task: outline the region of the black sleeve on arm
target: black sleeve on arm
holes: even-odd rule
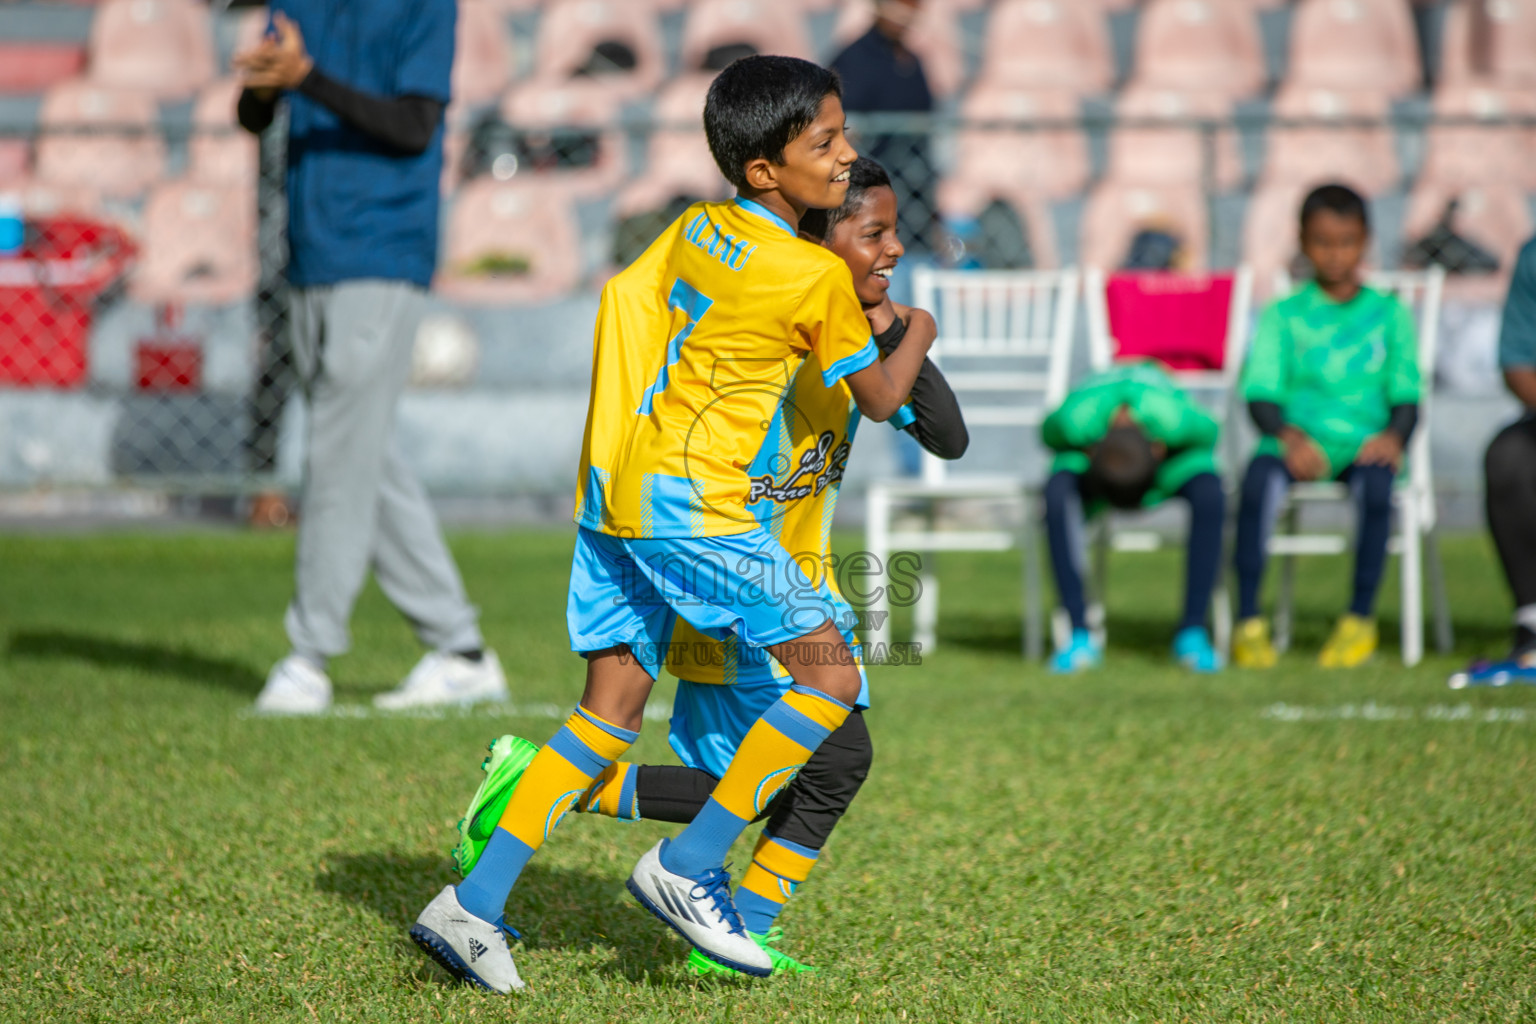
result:
[[[904,429],[928,451],[938,457],[949,460],[960,458],[968,448],[968,434],[958,402],[951,388],[935,364],[925,357],[910,394],[910,400],[915,420]],[[898,317],[889,328],[875,339],[882,355],[888,355],[896,349],[905,333],[907,324]]]
[[[1251,401],[1248,406],[1251,418],[1261,433],[1268,436],[1278,436],[1285,427],[1285,423],[1281,407],[1278,403],[1265,401]]]
[[[313,69],[298,86],[298,91],[326,106],[358,130],[409,155],[417,155],[427,150],[443,112],[444,104],[437,100],[421,96],[383,97],[353,89]]]
[[[237,119],[242,128],[254,134],[261,134],[274,120],[276,105],[276,96],[268,100],[260,99],[252,89],[242,89],[237,104]]]
[[[1406,403],[1393,406],[1390,411],[1390,417],[1387,429],[1391,430],[1397,434],[1406,446],[1416,426],[1418,418],[1418,408],[1416,403]]]

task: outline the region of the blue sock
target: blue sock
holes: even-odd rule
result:
[[[535,852],[533,848],[502,828],[497,827],[470,874],[457,887],[457,896],[462,907],[476,917],[493,922],[502,916],[512,885]]]
[[[693,878],[720,865],[724,854],[747,827],[748,821],[732,813],[711,796],[686,829],[664,847],[660,855],[661,865],[670,871]]]
[[[746,930],[757,935],[765,935],[775,922],[778,915],[786,905],[766,898],[748,889],[738,887],[734,899]]]

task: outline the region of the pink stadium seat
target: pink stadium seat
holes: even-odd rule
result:
[[[0,42],[0,93],[36,93],[79,74],[85,67],[85,50],[78,45],[47,42]]]
[[[806,34],[800,10],[791,4],[789,10],[771,0],[695,0],[689,9],[683,33],[681,67],[685,72],[703,69],[705,58],[711,49],[732,44],[749,44],[759,53],[784,55],[813,59],[816,55]]]
[[[941,181],[938,192],[938,205],[943,218],[952,224],[959,220],[978,217],[993,201],[1002,202],[1011,207],[1027,227],[1031,248],[1037,268],[1053,268],[1060,265],[1058,246],[1048,201],[1041,195],[1016,187],[1009,187],[952,177]]]
[[[708,88],[714,76],[708,72],[681,75],[664,88],[652,112],[658,127],[649,140],[646,172],[621,192],[615,205],[615,216],[622,217],[660,208],[676,195],[722,198],[730,193],[730,186],[720,173],[709,150],[702,127],[702,112]]]
[[[1536,191],[1536,142],[1530,129],[1492,123],[1485,125],[1433,125],[1427,131],[1422,179],[1444,185],[1513,183]],[[1433,100],[1436,117],[1469,119],[1492,122],[1507,118],[1536,116],[1536,95],[1526,91],[1456,80],[1442,83]]]
[[[1509,86],[1524,88],[1536,88],[1536,5],[1527,0],[1489,0],[1487,7],[1491,28],[1487,75],[1492,81]],[[1445,15],[1440,72],[1442,81],[1463,81],[1474,77],[1471,52],[1472,38],[1470,13],[1466,2],[1450,4]]]
[[[490,0],[459,0],[451,90],[454,101],[474,105],[483,104],[495,100],[506,87],[511,77],[513,62],[513,51],[504,13]]]
[[[1289,80],[1293,83],[1344,89],[1369,90],[1391,97],[1416,91],[1422,78],[1414,27],[1406,0],[1299,0],[1292,19],[1290,47]]]
[[[114,198],[139,195],[163,174],[164,147],[157,130],[157,108],[152,95],[120,88],[107,88],[84,80],[58,85],[45,96],[39,116],[36,173],[42,183],[67,188],[86,188]]]
[[[103,0],[93,19],[89,45],[91,78],[107,86],[147,91],[159,99],[183,99],[215,78],[215,55],[207,5],[193,0]]]
[[[626,0],[548,0],[540,21],[535,60],[538,78],[549,80],[563,80],[571,77],[588,62],[597,46],[605,42],[621,43],[632,50],[637,60],[633,71],[607,74],[593,77],[618,93],[636,95],[653,89],[664,77],[664,60],[659,32],[652,12],[631,7]]]
[[[19,138],[2,138],[0,142],[0,188],[21,182],[26,178],[30,156],[30,147],[27,140]]]
[[[1395,187],[1400,174],[1390,132],[1387,128],[1321,125],[1304,127],[1271,127],[1269,134],[1265,179],[1292,182],[1343,179],[1371,194]],[[1311,86],[1289,85],[1283,88],[1274,101],[1273,114],[1277,119],[1304,119],[1324,122],[1349,118],[1385,118],[1390,111],[1386,94],[1360,92],[1352,93]]]
[[[582,277],[580,240],[567,194],[532,185],[481,178],[464,185],[450,211],[444,253],[436,288],[449,298],[476,303],[531,303],[555,299],[579,286]],[[475,263],[493,260],[494,273],[476,273]]]
[[[258,45],[266,31],[269,21],[269,12],[265,7],[244,8],[238,12],[232,53],[241,53]]]
[[[1107,92],[1114,78],[1114,67],[1104,12],[1092,5],[1075,0],[1002,0],[992,11],[988,21],[981,77],[1000,84],[1067,90],[1082,95]]]
[[[956,19],[961,8],[955,4],[928,0],[919,8],[917,18],[906,34],[906,43],[920,59],[931,90],[937,97],[952,96],[960,87],[965,71],[965,60]],[[840,10],[833,34],[839,49],[863,35],[873,23],[876,9],[872,0],[849,0]]]
[[[1340,182],[1359,187],[1347,178],[1330,176],[1307,181],[1274,181],[1262,184],[1254,190],[1249,201],[1244,230],[1243,261],[1253,268],[1256,293],[1271,296],[1277,274],[1282,271],[1289,271],[1299,256],[1299,212],[1302,201],[1311,189],[1326,182]]]
[[[253,294],[258,272],[256,253],[256,210],[254,193],[247,187],[202,185],[184,180],[161,184],[152,193],[144,211],[141,258],[131,283],[131,292],[139,301],[225,305]]]
[[[1243,4],[1220,0],[1150,0],[1143,9],[1138,29],[1135,66],[1137,80],[1154,86],[1216,94],[1235,100],[1257,93],[1265,84],[1266,72],[1256,13]]]
[[[1198,185],[1204,183],[1205,141],[1197,128],[1127,126],[1116,128],[1110,137],[1107,176],[1126,183]],[[1192,119],[1223,121],[1231,116],[1231,101],[1221,92],[1183,92],[1135,82],[1123,92],[1117,104],[1117,117],[1128,120],[1157,121],[1179,124]],[[1220,129],[1215,136],[1215,185],[1226,190],[1236,186],[1241,178],[1242,168],[1233,131]]]
[[[1519,248],[1532,235],[1533,225],[1525,193],[1517,187],[1499,181],[1460,188],[1422,180],[1410,198],[1404,222],[1403,242],[1405,247],[1428,234],[1441,219],[1448,201],[1454,198],[1459,202],[1451,224],[1457,234],[1487,249],[1500,260],[1498,273],[1483,275],[1451,275],[1447,280],[1447,295],[1466,301],[1502,303]]]
[[[1033,131],[996,127],[972,127],[961,129],[956,140],[955,177],[971,187],[1000,192],[1022,191],[1052,198],[1063,198],[1080,193],[1087,183],[1090,167],[1086,139],[1080,131],[1072,128]],[[1039,121],[1071,121],[1081,116],[1077,97],[1060,91],[1036,91],[983,82],[972,89],[961,105],[961,118],[970,123],[1026,124]]]
[[[1123,265],[1133,237],[1144,228],[1167,229],[1184,241],[1185,265],[1176,269],[1201,270],[1206,269],[1209,231],[1205,197],[1197,186],[1143,186],[1105,180],[1090,195],[1084,214],[1081,245],[1082,263],[1110,271]]]
[[[193,113],[194,132],[189,142],[189,178],[200,184],[254,186],[257,174],[257,140],[237,125],[236,111],[241,85],[237,78],[225,78],[211,85],[200,94]]]
[[[617,128],[619,96],[603,82],[593,78],[581,77],[564,81],[533,81],[524,83],[505,96],[500,106],[501,118],[520,132],[530,133],[524,139],[540,151],[540,159],[547,159],[571,144],[558,138],[560,130],[574,130],[596,139],[596,153],[591,165],[580,167],[536,166],[519,168],[518,175],[542,178],[551,187],[568,189],[573,195],[589,196],[615,188],[625,175],[624,138]]]

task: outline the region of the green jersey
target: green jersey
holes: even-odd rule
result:
[[[1217,473],[1215,449],[1219,431],[1215,418],[1174,384],[1168,374],[1153,362],[1135,362],[1118,365],[1086,377],[1042,423],[1042,441],[1057,453],[1051,467],[1052,474],[1063,470],[1081,475],[1088,469],[1090,460],[1087,449],[1104,438],[1118,409],[1125,407],[1150,440],[1165,445],[1168,452],[1142,505],[1149,508],[1168,498],[1200,472]]]
[[[1286,423],[1303,431],[1323,449],[1333,477],[1350,466],[1365,440],[1387,427],[1393,406],[1419,402],[1421,385],[1415,329],[1410,312],[1394,296],[1364,286],[1348,303],[1334,302],[1312,281],[1289,296],[1271,303],[1262,315],[1242,373],[1241,390],[1244,400],[1278,403]],[[1257,450],[1262,454],[1281,454],[1279,438],[1264,437]]]

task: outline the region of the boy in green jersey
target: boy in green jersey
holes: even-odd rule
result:
[[[1073,625],[1069,643],[1055,652],[1048,666],[1055,673],[1077,672],[1098,666],[1103,654],[1088,627],[1081,564],[1084,518],[1108,506],[1126,509],[1150,508],[1171,497],[1179,497],[1191,507],[1183,616],[1173,639],[1173,653],[1177,661],[1198,672],[1220,670],[1223,660],[1213,646],[1205,622],[1221,559],[1224,496],[1214,454],[1219,428],[1214,418],[1184,393],[1156,363],[1136,362],[1113,367],[1086,377],[1042,423],[1042,441],[1056,452],[1044,494],[1048,544],[1059,598]]]
[[[1301,251],[1315,268],[1315,279],[1264,310],[1244,368],[1241,390],[1262,437],[1242,484],[1235,555],[1239,584],[1239,620],[1234,638],[1233,661],[1241,667],[1269,667],[1277,660],[1265,620],[1259,617],[1258,601],[1269,535],[1288,485],[1297,481],[1337,481],[1350,485],[1359,507],[1353,599],[1318,658],[1323,667],[1354,667],[1369,658],[1378,643],[1372,609],[1384,567],[1390,526],[1393,483],[1416,420],[1421,386],[1414,324],[1409,311],[1393,296],[1362,285],[1360,268],[1370,236],[1366,208],[1360,196],[1343,185],[1325,185],[1308,194],[1300,210]]]

